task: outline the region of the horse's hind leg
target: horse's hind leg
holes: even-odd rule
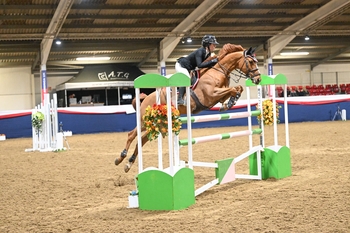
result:
[[[119,165],[124,159],[127,155],[128,150],[131,144],[137,135],[137,128],[134,129],[128,133],[128,138],[125,148],[121,153],[119,158],[116,158],[115,163],[115,165]]]
[[[131,167],[134,163],[138,155],[138,142],[135,147],[134,153],[133,154],[129,159],[128,163],[125,165],[124,170],[126,172],[128,172],[129,171]],[[144,146],[144,144],[148,142],[147,132],[143,134],[141,139],[142,143],[142,146]]]

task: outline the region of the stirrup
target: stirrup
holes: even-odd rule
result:
[[[179,104],[177,105],[184,105],[184,100],[182,99],[178,99],[177,103]]]

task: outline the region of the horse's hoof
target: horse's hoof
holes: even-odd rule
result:
[[[115,165],[119,165],[121,163],[123,159],[121,158],[117,158],[115,161]]]
[[[120,157],[115,160],[115,165],[119,165],[124,159],[127,155],[127,151],[125,148],[121,153]]]
[[[125,173],[126,173],[130,170],[132,163],[127,163],[124,168]]]

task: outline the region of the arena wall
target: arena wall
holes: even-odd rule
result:
[[[15,68],[0,68],[0,111],[10,110],[25,109],[31,109],[34,105],[34,95],[33,97],[34,89],[34,78],[31,72],[31,67],[17,67]]]
[[[31,109],[41,102],[41,82],[40,78],[35,78],[31,73],[30,67],[18,67],[14,68],[0,68],[0,111],[13,110],[24,110]],[[303,85],[301,86],[317,84],[316,85],[322,84],[349,83],[350,71],[350,66],[343,64],[334,64],[330,65],[318,65],[312,72],[309,65],[281,66],[274,66],[273,71],[275,74],[282,73],[286,75],[288,79],[288,85]],[[48,77],[48,89],[54,91],[56,86],[69,80],[71,77],[57,77]],[[142,69],[143,72],[148,73],[158,73],[158,69]],[[231,81],[231,85],[243,85],[245,80],[241,79],[238,83]],[[175,73],[174,68],[169,68],[165,71],[169,74]],[[266,70],[264,66],[259,66],[260,72],[265,74]],[[253,98],[257,98],[257,94],[253,92],[251,96]],[[245,94],[241,98],[246,99]]]

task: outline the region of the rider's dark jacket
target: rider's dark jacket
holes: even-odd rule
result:
[[[217,60],[211,60],[204,62],[210,55],[210,53],[207,53],[205,48],[203,47],[201,47],[191,53],[186,57],[182,57],[177,60],[180,65],[185,68],[190,72],[190,71],[195,69],[196,67],[201,68],[205,68],[214,66],[217,62]]]

